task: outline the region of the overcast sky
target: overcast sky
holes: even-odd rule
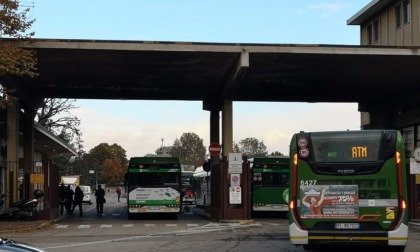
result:
[[[73,39],[160,41],[243,43],[304,44],[360,45],[359,26],[349,26],[346,21],[371,1],[367,0],[329,1],[308,0],[292,1],[266,0],[121,0],[117,1],[101,0],[33,0],[34,5],[29,15],[29,19],[37,19],[32,28],[36,38]],[[127,151],[127,157],[142,156],[153,152],[162,145],[172,145],[175,139],[181,137],[182,133],[192,132],[200,136],[207,148],[210,143],[209,137],[210,112],[202,110],[202,102],[174,101],[77,100],[75,104],[81,108],[71,112],[81,120],[81,127],[86,152],[101,143],[118,144]],[[233,102],[233,137],[236,142],[248,137],[254,137],[264,142],[269,152],[279,151],[287,155],[290,141],[293,134],[300,131],[353,130],[360,129],[360,116],[355,103],[340,104],[316,103],[281,103]],[[33,1],[21,2],[30,5]]]

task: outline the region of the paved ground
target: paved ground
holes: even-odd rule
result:
[[[22,233],[34,231],[34,230],[44,228],[49,226],[53,223],[57,221],[58,220],[48,220],[26,221],[6,221],[2,220],[1,222],[0,220],[0,237],[7,237],[14,233]]]
[[[55,220],[48,220],[26,221],[9,221],[1,220],[0,223],[0,237],[7,237],[14,233],[21,233],[30,232],[35,230],[44,228],[48,227],[54,223],[59,222],[62,218],[66,218],[65,216],[59,218]],[[409,223],[414,226],[420,226],[420,220],[411,220]],[[205,215],[204,211],[192,211],[196,214]],[[204,216],[207,217],[209,216]]]

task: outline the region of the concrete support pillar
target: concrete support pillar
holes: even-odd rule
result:
[[[368,123],[364,125],[362,125],[363,129],[385,129],[392,128],[394,127],[393,122],[393,116],[391,112],[382,104],[370,104],[368,110],[369,114],[365,116],[364,122],[362,123]]]
[[[6,189],[11,193],[9,199],[9,203],[18,201],[17,179],[19,166],[19,127],[20,105],[19,100],[15,100],[12,104],[7,104],[7,163],[6,161],[7,168],[6,185]]]
[[[35,109],[26,108],[25,111],[23,121],[24,122],[23,129],[23,133],[24,145],[23,143],[24,151],[23,167],[24,173],[24,177],[25,179],[23,183],[23,198],[29,198],[32,190],[28,187],[30,186],[29,181],[30,174],[33,173],[34,161],[34,125]]]
[[[210,113],[210,143],[220,143],[220,112],[217,108],[216,110],[211,110]],[[220,160],[220,156],[211,156],[212,164],[219,164]]]
[[[228,153],[232,153],[233,151],[233,110],[232,101],[230,100],[225,100],[223,104],[222,113],[222,147],[223,145],[222,152],[222,156],[228,156]]]

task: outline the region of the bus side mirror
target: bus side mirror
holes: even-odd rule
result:
[[[211,171],[211,167],[209,163],[210,162],[204,162],[203,166],[203,170],[206,172],[210,172]]]
[[[123,182],[127,183],[129,179],[129,174],[127,173],[124,174],[124,179],[125,181]]]

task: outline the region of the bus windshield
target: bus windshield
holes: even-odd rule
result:
[[[130,177],[128,182],[130,185],[143,186],[155,186],[166,185],[164,186],[171,185],[179,185],[179,174],[177,173],[132,173]]]
[[[273,164],[271,165],[264,165],[264,168],[260,165],[254,165],[253,168],[253,179],[254,179],[253,183],[256,185],[260,184],[263,185],[271,185],[288,186],[289,182],[289,178],[288,173],[279,173],[280,170],[284,169],[288,170],[288,164],[283,164],[281,165],[277,164]],[[264,171],[266,172],[259,172],[259,169],[264,169]]]
[[[360,134],[359,132],[342,132],[324,133],[326,132],[312,133],[311,136],[312,148],[314,152],[314,156],[315,162],[359,162],[374,161],[378,160],[379,150],[380,146],[381,132],[375,131]]]
[[[248,159],[252,175],[251,184],[251,198],[252,210],[251,214],[254,216],[261,214],[267,214],[271,215],[274,214],[283,217],[288,213],[289,189],[289,157],[285,156],[271,156],[267,157],[257,157]]]

